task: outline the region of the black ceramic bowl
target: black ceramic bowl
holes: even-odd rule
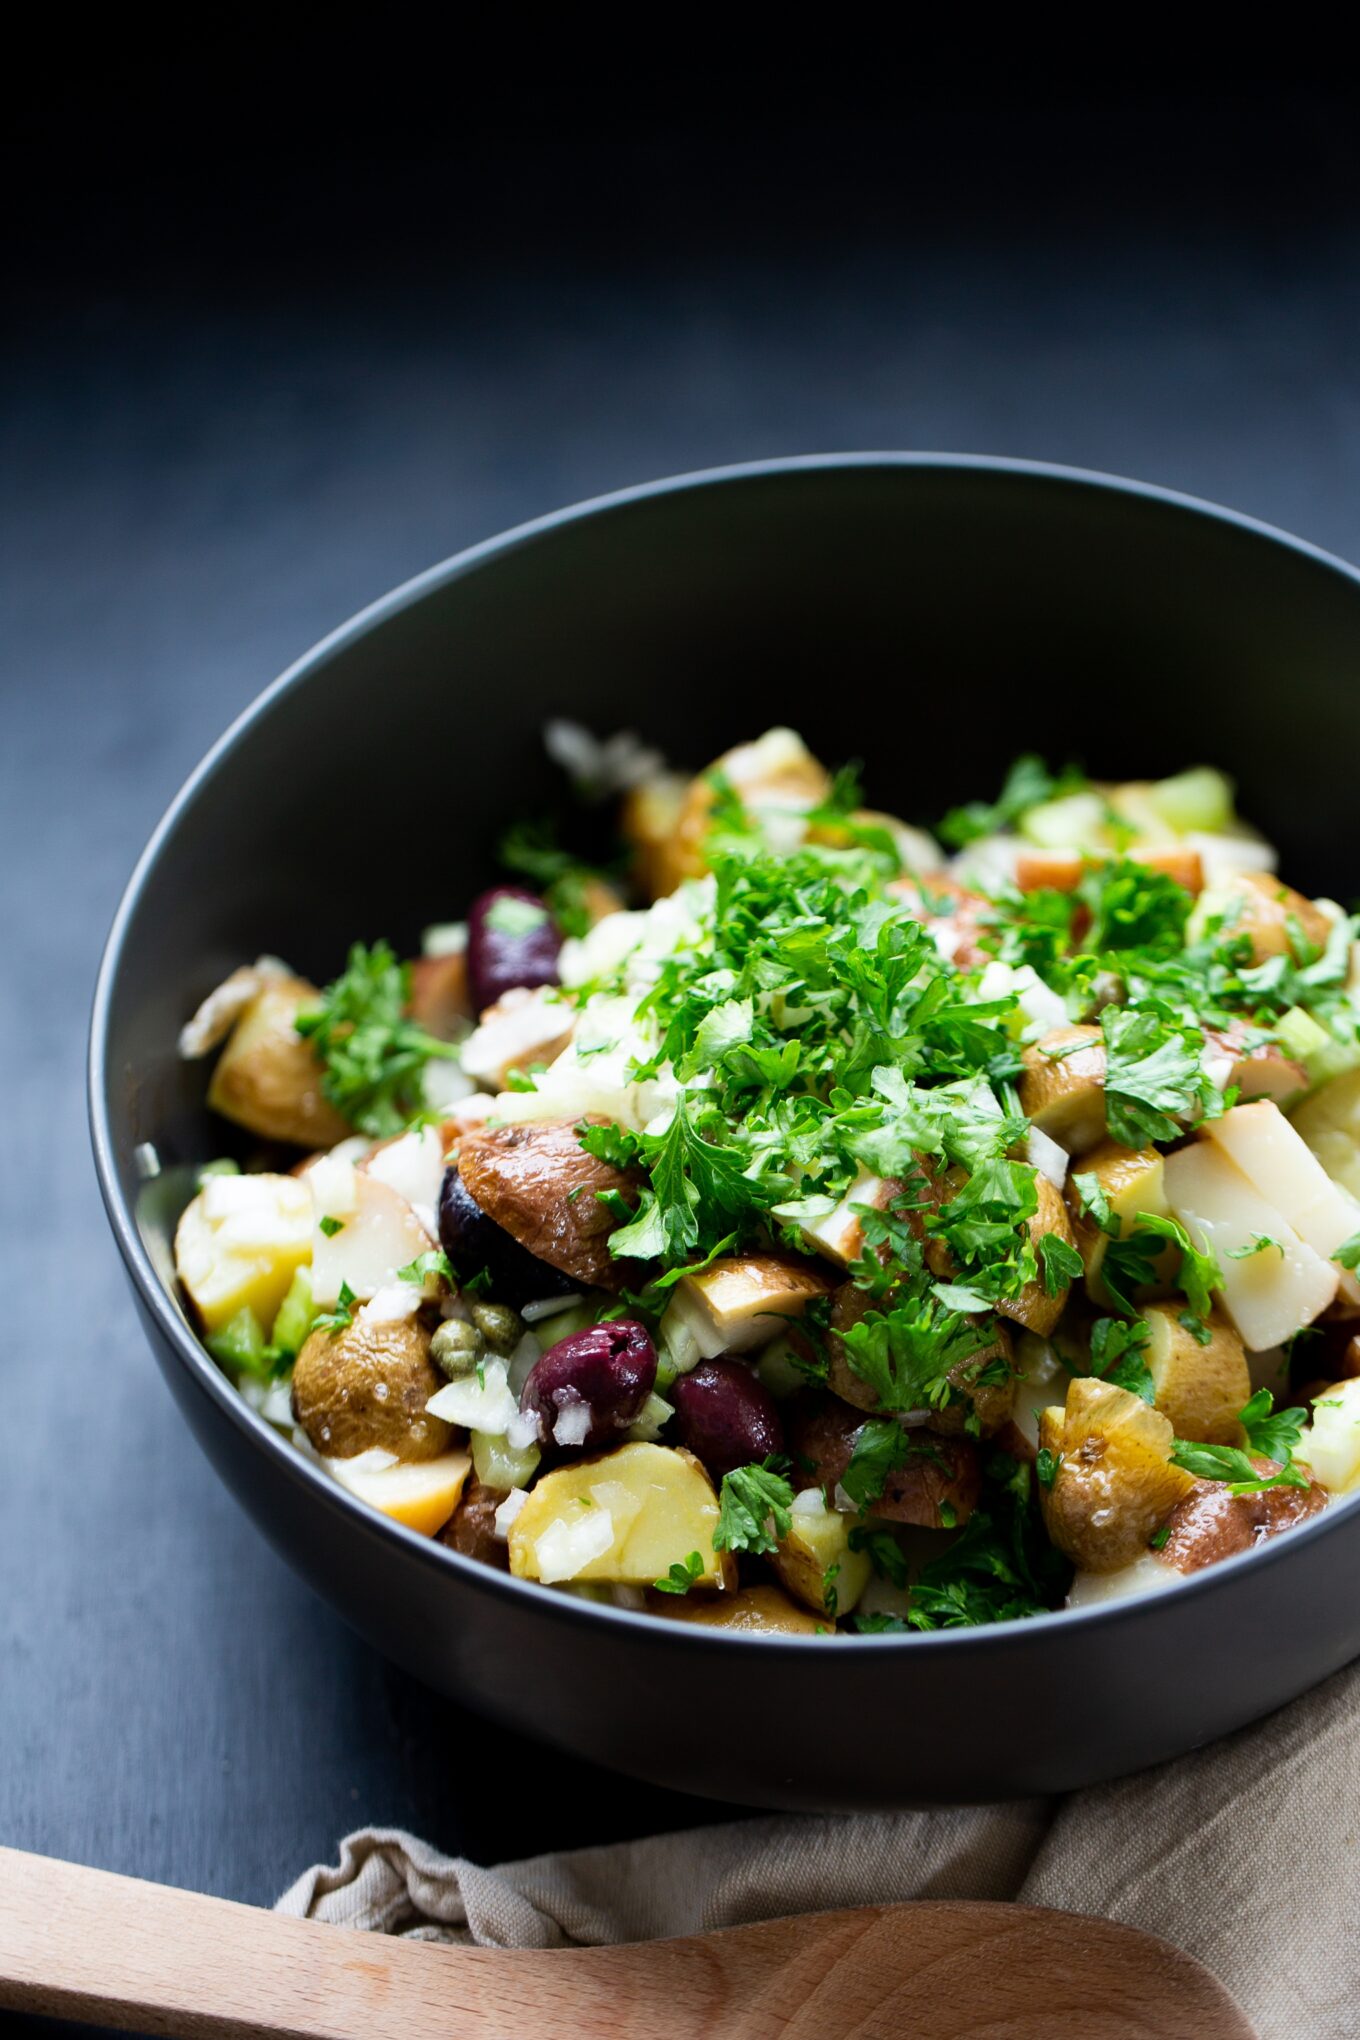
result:
[[[538,740],[546,716],[567,713],[602,731],[632,725],[692,766],[778,720],[798,726],[822,756],[866,758],[870,796],[917,819],[994,785],[1014,752],[1031,746],[1120,778],[1216,760],[1238,775],[1243,809],[1280,843],[1292,882],[1344,898],[1360,890],[1353,770],[1360,751],[1360,578],[1345,565],[1251,521],[1154,489],[1018,462],[902,456],[785,461],[661,483],[566,511],[469,551],[370,607],[285,674],[225,735],[176,800],[137,867],[111,934],[95,1000],[90,1073],[95,1154],[107,1208],[156,1357],[199,1443],[276,1547],[366,1638],[428,1682],[521,1729],[604,1764],[692,1792],[771,1806],[841,1808],[992,1798],[1070,1788],[1175,1755],[1277,1707],[1360,1652],[1360,1506],[1336,1506],[1301,1530],[1147,1601],[985,1629],[900,1638],[748,1639],[599,1607],[512,1580],[380,1519],[326,1481],[247,1408],[189,1329],[169,1275],[169,1239],[189,1164],[222,1150],[224,1132],[204,1114],[204,1071],[176,1060],[176,1031],[199,997],[240,960],[271,950],[320,981],[335,973],[351,938],[385,935],[410,949],[424,923],[456,915],[484,882],[499,829],[555,791]],[[146,1187],[136,1158],[150,1142],[167,1172]]]

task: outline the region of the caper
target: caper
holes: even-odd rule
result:
[[[523,1336],[524,1327],[518,1313],[506,1305],[490,1302],[476,1301],[469,1304],[473,1322],[489,1347],[499,1355],[509,1355]]]
[[[484,1356],[485,1342],[480,1331],[474,1324],[458,1319],[449,1319],[442,1323],[434,1333],[430,1345],[430,1356],[443,1374],[452,1382],[472,1375]]]

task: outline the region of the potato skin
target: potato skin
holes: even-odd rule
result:
[[[473,1478],[465,1487],[457,1511],[439,1534],[439,1541],[465,1556],[504,1571],[509,1571],[508,1542],[496,1535],[494,1520],[497,1509],[506,1498],[503,1493]]]
[[[1328,1506],[1328,1491],[1313,1479],[1306,1488],[1288,1487],[1270,1489],[1258,1494],[1232,1495],[1226,1483],[1200,1480],[1167,1517],[1168,1538],[1159,1555],[1184,1575],[1254,1547],[1299,1524]],[[1270,1460],[1253,1458],[1253,1464],[1265,1477],[1278,1470]]]
[[[1174,1433],[1167,1418],[1124,1389],[1092,1377],[1075,1377],[1069,1384],[1065,1408],[1046,1408],[1039,1417],[1039,1446],[1058,1461],[1051,1484],[1038,1483],[1041,1514],[1051,1542],[1081,1570],[1102,1574],[1121,1570],[1145,1552],[1149,1538],[1194,1484],[1191,1476],[1169,1462]]]
[[[952,1512],[954,1523],[962,1525],[973,1512],[981,1488],[981,1458],[974,1440],[922,1427],[908,1433],[914,1454],[887,1478],[882,1495],[867,1507],[868,1516],[929,1528],[948,1527],[941,1511]],[[863,1424],[863,1415],[830,1397],[801,1397],[790,1424],[790,1440],[798,1484],[822,1486],[830,1496],[849,1465],[855,1437]]]
[[[615,1192],[635,1206],[642,1178],[635,1172],[620,1170],[588,1154],[581,1145],[574,1122],[527,1122],[465,1133],[456,1144],[458,1174],[481,1211],[535,1257],[582,1285],[617,1290],[640,1279],[640,1264],[616,1259],[609,1252],[608,1237],[620,1221],[600,1200],[597,1192]]]
[[[1057,1324],[1067,1303],[1070,1284],[1063,1284],[1056,1293],[1050,1295],[1043,1280],[1040,1246],[1046,1235],[1054,1234],[1066,1245],[1075,1249],[1076,1240],[1062,1194],[1050,1180],[1040,1173],[1036,1173],[1037,1209],[1028,1226],[1031,1243],[1039,1260],[1040,1274],[1015,1297],[998,1300],[995,1307],[999,1314],[1021,1325],[1041,1337],[1047,1337]]]
[[[1236,917],[1224,929],[1225,934],[1250,938],[1252,963],[1258,965],[1276,956],[1287,956],[1291,951],[1291,923],[1296,921],[1308,942],[1323,948],[1331,931],[1331,922],[1314,903],[1269,873],[1241,872],[1221,888],[1215,888],[1214,901],[1226,904],[1230,915],[1236,908]]]
[[[1156,1407],[1168,1418],[1177,1437],[1198,1442],[1234,1445],[1241,1442],[1242,1431],[1238,1416],[1252,1390],[1243,1343],[1225,1317],[1216,1309],[1208,1318],[1209,1344],[1202,1346],[1180,1321],[1181,1311],[1172,1303],[1153,1303],[1141,1310],[1150,1335],[1144,1358],[1153,1378]]]
[[[931,1412],[931,1428],[949,1434],[962,1432],[970,1414],[975,1415],[984,1436],[998,1430],[1010,1417],[1015,1395],[1011,1337],[1006,1325],[998,1320],[991,1325],[987,1343],[951,1368],[948,1378],[957,1391],[959,1399]],[[826,1340],[828,1367],[827,1385],[833,1396],[865,1413],[879,1413],[880,1406],[877,1391],[854,1370],[840,1335],[877,1307],[867,1293],[849,1281],[835,1291]],[[979,1381],[976,1377],[998,1359],[1004,1361],[1007,1375],[1001,1382]]]
[[[796,1605],[778,1586],[760,1583],[714,1597],[696,1594],[672,1595],[649,1592],[647,1598],[648,1613],[701,1626],[734,1630],[749,1633],[812,1635],[831,1632],[827,1619]]]
[[[448,1448],[450,1425],[426,1412],[426,1404],[443,1383],[429,1356],[430,1334],[416,1318],[382,1324],[367,1324],[360,1315],[346,1328],[334,1334],[323,1328],[311,1332],[295,1363],[292,1388],[294,1412],[313,1446],[327,1457],[348,1459],[374,1447],[391,1452],[403,1462],[433,1459]]]
[[[1107,1056],[1100,1028],[1091,1026],[1072,1026],[1055,1030],[1022,1052],[1023,1071],[1018,1088],[1019,1106],[1032,1123],[1076,1154],[1083,1153],[1106,1137],[1104,1092]]]
[[[411,989],[408,1009],[410,1016],[430,1034],[443,1041],[455,1041],[468,1030],[475,1018],[469,986],[466,950],[443,955],[417,958],[410,966]]]
[[[206,1097],[210,1108],[261,1137],[313,1149],[329,1149],[353,1130],[323,1095],[322,1070],[308,1041],[297,1033],[295,1023],[299,1014],[317,1009],[322,994],[304,979],[270,979],[241,1015],[216,1063]]]

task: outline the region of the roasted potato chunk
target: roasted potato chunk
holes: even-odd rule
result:
[[[310,1260],[312,1240],[312,1201],[306,1185],[293,1176],[257,1174],[212,1176],[183,1212],[174,1237],[176,1272],[207,1333],[219,1332],[239,1311],[249,1308],[267,1333],[298,1268]]]
[[[881,1495],[867,1507],[869,1516],[931,1529],[961,1526],[973,1512],[981,1487],[981,1458],[974,1440],[923,1427],[906,1432],[909,1457],[887,1477]],[[848,1468],[863,1418],[831,1397],[801,1397],[791,1417],[789,1434],[794,1463],[805,1486],[820,1487],[831,1496]]]
[[[788,1532],[770,1559],[783,1587],[797,1601],[827,1621],[848,1614],[857,1603],[872,1573],[868,1554],[850,1549],[848,1521],[844,1515],[821,1505],[819,1490],[807,1489],[796,1498]]]
[[[699,876],[707,869],[703,848],[716,798],[715,779],[721,776],[758,820],[764,810],[782,817],[804,814],[824,800],[830,788],[830,776],[793,731],[776,727],[758,739],[727,752],[689,784],[669,838],[652,855],[650,863],[658,894],[674,890],[684,879]]]
[[[496,1512],[505,1499],[505,1493],[472,1478],[464,1488],[456,1510],[440,1531],[440,1541],[465,1556],[504,1571],[509,1569],[508,1541],[496,1534],[495,1521]]]
[[[1083,1572],[1110,1573],[1132,1563],[1145,1551],[1149,1538],[1194,1484],[1191,1477],[1169,1461],[1174,1435],[1169,1419],[1126,1390],[1092,1377],[1077,1377],[1069,1383],[1065,1408],[1048,1407],[1039,1418],[1039,1445],[1057,1461],[1052,1483],[1039,1483],[1040,1510],[1051,1541]]]
[[[1039,1275],[1015,1297],[998,1300],[995,1307],[999,1314],[1042,1337],[1048,1336],[1060,1318],[1066,1305],[1070,1285],[1064,1282],[1052,1294],[1044,1280],[1041,1244],[1050,1235],[1055,1235],[1064,1245],[1075,1248],[1075,1237],[1062,1194],[1046,1176],[1036,1173],[1037,1210],[1028,1223],[1030,1239],[1039,1262]]]
[[[820,1618],[797,1604],[775,1585],[757,1584],[715,1597],[695,1594],[674,1595],[652,1592],[647,1599],[648,1612],[668,1618],[698,1625],[753,1633],[810,1635],[831,1632],[825,1617]]]
[[[735,1587],[737,1573],[730,1555],[714,1548],[719,1512],[718,1496],[700,1463],[688,1452],[648,1443],[632,1443],[600,1456],[574,1462],[540,1478],[510,1527],[509,1550],[511,1573],[550,1584],[571,1580],[650,1586],[697,1552],[702,1565],[695,1586],[722,1589]]]
[[[1107,1200],[1112,1217],[1118,1221],[1120,1238],[1132,1229],[1139,1214],[1166,1216],[1169,1210],[1163,1180],[1163,1156],[1154,1148],[1133,1150],[1107,1139],[1082,1158],[1079,1174],[1094,1175]],[[1082,1256],[1087,1297],[1105,1309],[1113,1306],[1100,1272],[1111,1237],[1083,1214],[1076,1186],[1069,1177],[1067,1196],[1074,1243]],[[1172,1249],[1169,1243],[1159,1258],[1159,1267],[1171,1268]]]
[[[374,1464],[369,1454],[325,1460],[326,1469],[338,1484],[382,1514],[426,1536],[434,1537],[455,1513],[471,1462],[466,1451],[450,1450],[419,1462],[390,1462],[378,1454],[383,1463]]]
[[[613,1258],[607,1240],[621,1220],[600,1199],[600,1193],[615,1193],[635,1207],[641,1178],[591,1156],[582,1146],[574,1122],[528,1122],[469,1132],[457,1144],[457,1172],[480,1210],[535,1257],[584,1286],[617,1289],[639,1278],[639,1264]]]
[[[1167,1417],[1177,1438],[1208,1443],[1237,1444],[1242,1440],[1238,1414],[1252,1392],[1243,1343],[1224,1316],[1215,1310],[1207,1322],[1210,1343],[1203,1346],[1181,1322],[1181,1311],[1172,1303],[1152,1303],[1140,1313],[1150,1335],[1143,1356],[1153,1380],[1156,1408]]]
[[[1059,1028],[1023,1051],[1024,1070],[1019,1085],[1019,1106],[1034,1125],[1074,1154],[1084,1153],[1105,1138],[1105,1097],[1106,1053],[1101,1029],[1090,1025]]]
[[[963,1430],[971,1414],[984,1435],[995,1432],[1010,1418],[1014,1400],[1011,1336],[1004,1321],[973,1320],[986,1333],[982,1343],[951,1368],[947,1377],[957,1393],[955,1401],[931,1411],[931,1427],[949,1433]],[[847,1281],[835,1291],[826,1342],[828,1367],[827,1384],[833,1395],[863,1412],[876,1413],[881,1407],[877,1390],[857,1372],[842,1335],[878,1307],[865,1291]]]
[[[1167,1520],[1168,1538],[1159,1555],[1162,1561],[1185,1575],[1254,1547],[1312,1517],[1328,1504],[1327,1490],[1314,1479],[1305,1487],[1272,1488],[1259,1493],[1234,1495],[1226,1483],[1203,1480],[1195,1482],[1192,1491],[1173,1508]],[[1259,1457],[1252,1462],[1260,1474],[1268,1476],[1276,1470],[1272,1462]]]
[[[268,980],[237,1021],[217,1061],[207,1092],[208,1106],[261,1137],[314,1149],[332,1147],[353,1130],[323,1094],[321,1067],[308,1041],[298,1034],[295,1023],[300,1014],[317,1009],[321,995],[313,985],[302,979],[275,978]]]
[[[706,1360],[753,1350],[777,1338],[788,1323],[802,1316],[809,1303],[827,1293],[832,1286],[827,1276],[810,1263],[768,1254],[752,1253],[719,1258],[701,1272],[685,1277],[677,1284],[670,1312],[694,1340],[696,1352]]]
[[[1258,965],[1276,956],[1288,956],[1294,951],[1293,929],[1298,928],[1307,943],[1319,948],[1324,947],[1333,925],[1327,915],[1311,901],[1269,873],[1238,872],[1203,898],[1209,914],[1225,914],[1224,933],[1247,936],[1251,943],[1251,963]]]
[[[329,1459],[347,1459],[376,1448],[409,1462],[429,1460],[445,1452],[451,1435],[449,1426],[425,1408],[442,1383],[429,1355],[430,1334],[416,1317],[388,1323],[368,1323],[360,1313],[349,1326],[335,1333],[321,1328],[310,1333],[295,1363],[292,1386],[294,1412],[315,1449]]]
[[[625,794],[620,813],[620,830],[624,841],[632,847],[634,873],[641,888],[654,900],[673,890],[685,874],[670,852],[690,786],[682,774],[666,773],[645,781]]]
[[[469,987],[466,949],[441,955],[416,959],[411,965],[410,1016],[430,1034],[443,1041],[455,1041],[468,1032],[475,1018]]]

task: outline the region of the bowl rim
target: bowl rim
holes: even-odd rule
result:
[[[693,470],[589,497],[521,523],[439,561],[366,605],[311,646],[245,706],[188,775],[155,826],[125,885],[102,953],[92,1002],[87,1063],[87,1106],[95,1167],[104,1208],[135,1294],[194,1386],[319,1507],[347,1519],[350,1528],[408,1561],[454,1573],[468,1587],[497,1598],[508,1595],[548,1623],[620,1627],[681,1648],[726,1650],[758,1643],[767,1650],[792,1655],[823,1647],[821,1636],[726,1630],[542,1590],[540,1584],[499,1571],[377,1513],[326,1476],[254,1410],[196,1337],[156,1271],[117,1176],[108,1035],[126,940],[150,876],[203,787],[217,774],[255,723],[343,649],[426,597],[499,557],[568,526],[656,499],[789,475],[867,471],[978,475],[1038,481],[1138,501],[1228,528],[1279,547],[1360,589],[1360,571],[1338,556],[1262,520],[1181,491],[1097,470],[1008,456],[885,450],[782,456]],[[1154,1621],[1158,1608],[1230,1593],[1243,1570],[1288,1563],[1289,1553],[1342,1532],[1360,1499],[1348,1496],[1282,1537],[1198,1571],[1154,1593],[966,1628],[839,1635],[836,1644],[858,1652],[1013,1651],[1062,1628],[1063,1635]]]

